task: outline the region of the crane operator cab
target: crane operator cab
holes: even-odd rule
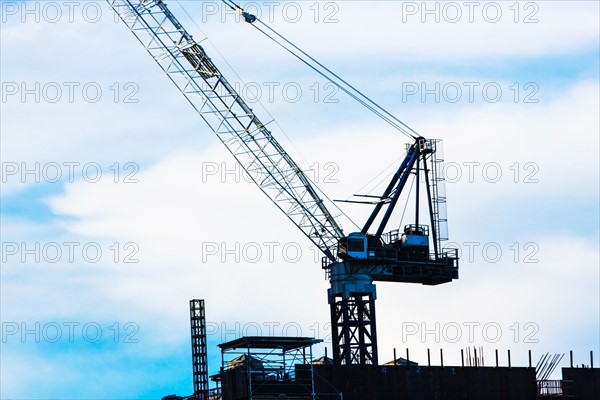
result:
[[[365,234],[359,232],[355,232],[339,240],[338,245],[338,257],[345,260],[348,259],[359,259],[363,260],[371,257],[375,257],[375,251],[368,249],[375,246],[369,246],[369,238],[373,243],[374,236]],[[381,243],[378,247],[382,247]]]

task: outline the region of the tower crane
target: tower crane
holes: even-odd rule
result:
[[[111,7],[217,136],[258,187],[323,253],[322,267],[326,270],[330,283],[328,294],[331,317],[333,359],[335,364],[378,364],[375,306],[376,294],[375,281],[402,282],[438,285],[458,278],[458,254],[456,249],[442,248],[442,241],[447,240],[442,165],[439,148],[440,141],[409,134],[414,142],[407,145],[406,155],[381,196],[372,196],[374,208],[361,230],[346,235],[307,176],[274,137],[272,133],[236,91],[209,57],[202,46],[195,41],[171,12],[163,0],[107,0]],[[386,230],[395,207],[411,176],[414,176],[416,205],[415,220],[402,229]],[[420,184],[425,186],[429,225],[419,223]],[[401,122],[371,102],[367,105],[398,128]],[[258,19],[227,0],[250,24]]]

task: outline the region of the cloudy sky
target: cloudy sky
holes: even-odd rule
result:
[[[218,372],[220,357],[217,344],[245,334],[305,335],[329,340],[327,286],[317,253],[306,238],[248,180],[219,141],[104,2],[2,1],[1,50],[2,263],[1,272],[1,398],[145,399],[192,392],[188,302],[193,297],[206,299],[211,373]],[[444,364],[460,364],[460,349],[483,346],[487,365],[498,348],[503,365],[510,348],[514,365],[526,365],[528,349],[536,361],[543,353],[573,353],[576,364],[589,364],[589,350],[595,351],[595,365],[600,364],[599,191],[599,7],[597,2],[548,1],[520,2],[283,1],[242,3],[248,9],[426,137],[444,139],[450,242],[461,249],[460,280],[439,287],[378,283],[378,322],[380,362],[391,360],[395,348],[426,364],[426,349],[444,349]],[[406,139],[309,70],[216,1],[170,1],[166,3],[265,122],[274,118],[273,134],[329,197],[341,200],[379,187],[403,153]],[[341,209],[360,225],[370,210],[364,206],[345,204]],[[348,234],[355,228],[340,217]]]

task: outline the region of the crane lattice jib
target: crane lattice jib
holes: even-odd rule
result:
[[[271,133],[214,65],[203,49],[182,26],[161,0],[106,0],[117,14],[227,148],[256,184],[329,259],[335,261],[335,248],[343,233],[304,173],[274,138]]]

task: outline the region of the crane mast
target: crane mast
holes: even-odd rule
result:
[[[361,231],[345,235],[305,174],[275,139],[271,133],[221,73],[202,48],[183,27],[161,0],[107,0],[111,7],[249,175],[260,189],[324,254],[322,266],[328,273],[331,286],[328,292],[331,316],[334,364],[378,364],[375,306],[376,294],[374,281],[404,282],[431,285],[446,283],[458,278],[458,255],[456,249],[442,249],[441,241],[448,239],[442,231],[445,221],[441,211],[446,201],[437,185],[442,179],[437,171],[441,159],[436,158],[438,141],[415,136],[415,142],[408,145],[406,156],[376,205]],[[384,232],[405,185],[412,175],[417,181],[415,223],[405,226],[402,233],[398,229]],[[422,176],[425,182],[430,226],[419,224],[419,187]],[[257,18],[239,9],[247,22],[253,23]],[[379,219],[379,225],[375,233],[369,233],[370,228]],[[433,253],[429,248],[430,241],[433,245]]]
[[[441,227],[445,220],[439,211],[445,200],[440,194],[439,184],[444,181],[438,170],[442,160],[437,157],[439,141],[418,137],[413,144],[408,145],[405,157],[375,206],[361,231],[352,233],[339,240],[337,254],[339,261],[331,263],[324,259],[323,266],[329,271],[331,286],[328,292],[331,316],[334,364],[378,364],[377,337],[375,311],[376,289],[374,281],[400,282],[433,285],[446,283],[458,278],[458,249],[442,249],[441,240],[448,240]],[[415,198],[416,202],[414,223],[406,225],[403,231],[395,229],[385,232],[391,216],[411,175],[416,183]],[[419,187],[422,179],[425,185],[430,225],[419,224]],[[374,234],[369,232],[371,227],[379,218],[379,224]],[[430,241],[433,245],[433,252],[429,246]]]
[[[111,7],[218,137],[256,184],[287,217],[331,260],[335,261],[335,251],[339,238],[343,237],[342,230],[328,210],[305,174],[287,153],[210,59],[204,50],[181,25],[162,0],[107,0]]]

